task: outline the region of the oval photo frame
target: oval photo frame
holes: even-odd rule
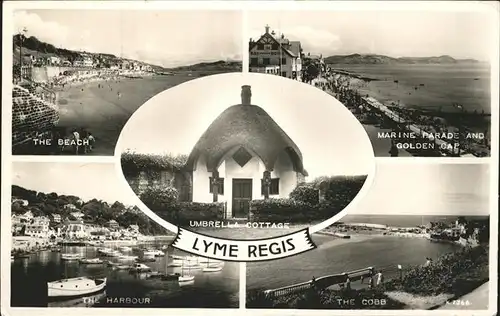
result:
[[[124,191],[135,196],[136,204],[148,217],[175,234],[186,226],[173,223],[161,217],[140,199],[138,189],[146,182],[146,190],[178,181],[167,173],[155,175],[158,180],[144,179],[139,166],[134,177],[124,173],[123,154],[139,156],[141,162],[133,161],[132,166],[144,165],[144,157],[175,156],[181,153],[187,169],[191,174],[190,201],[196,203],[225,203],[225,221],[229,212],[236,214],[227,205],[236,201],[233,191],[245,196],[245,190],[250,190],[251,200],[261,200],[265,202],[255,202],[265,211],[266,201],[278,199],[282,205],[294,189],[313,178],[317,180],[314,188],[319,191],[318,205],[324,202],[325,180],[346,177],[364,176],[364,181],[358,190],[341,210],[330,216],[307,225],[311,234],[329,226],[347,214],[367,192],[372,184],[375,172],[374,152],[370,141],[362,125],[346,107],[332,96],[315,87],[298,81],[271,75],[251,73],[228,73],[204,77],[186,82],[157,94],[143,104],[129,119],[122,130],[115,149],[115,163],[116,171],[128,188]],[[222,177],[224,182],[230,180],[232,188],[220,191]],[[310,189],[294,196],[310,195]],[[269,236],[264,239],[279,237],[290,233],[284,231],[282,235]],[[239,188],[232,190],[236,182]],[[298,208],[307,204],[298,204]]]

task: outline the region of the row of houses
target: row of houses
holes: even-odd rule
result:
[[[103,68],[129,70],[151,72],[153,71],[152,66],[145,64],[139,62],[119,59],[112,59],[109,57],[101,55],[94,55],[82,53],[79,57],[71,60],[57,56],[38,56],[34,54],[25,54],[23,60],[23,65],[29,65],[34,67],[53,66],[88,68]]]
[[[11,218],[11,230],[13,234],[20,234],[33,237],[42,238],[56,238],[79,239],[104,239],[127,238],[135,238],[140,234],[138,225],[131,225],[126,228],[121,227],[115,220],[110,220],[104,227],[97,225],[85,223],[81,218],[81,216],[77,216],[77,220],[70,220],[68,219],[62,220],[60,214],[53,214],[50,218],[44,216],[32,217],[28,214],[17,215],[13,214]]]

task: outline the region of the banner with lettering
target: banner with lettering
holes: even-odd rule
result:
[[[268,261],[291,256],[305,252],[316,248],[309,234],[309,229],[304,229],[294,233],[278,237],[258,240],[244,240],[222,239],[196,233],[179,227],[178,233],[172,244],[173,247],[196,255],[226,261],[246,262],[259,261]]]

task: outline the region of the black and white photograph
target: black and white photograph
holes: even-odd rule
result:
[[[147,217],[121,189],[113,164],[100,163],[14,162],[12,174],[11,230],[10,301],[12,307],[102,307],[163,308],[239,308],[239,264],[207,259],[184,253],[170,247],[175,235]],[[98,178],[99,186],[92,185]]]
[[[166,91],[154,97],[141,107],[126,124],[118,140],[116,156],[120,155],[120,175],[149,210],[170,223],[220,236],[247,239],[268,237],[322,222],[340,214],[370,181],[375,165],[372,146],[366,133],[354,116],[337,101],[315,88],[275,76],[236,73],[216,75],[195,80]]]
[[[370,190],[357,206],[332,225],[315,233],[313,238],[318,248],[299,255],[271,262],[247,263],[247,308],[330,309],[391,309],[488,310],[490,279],[489,261],[490,245],[490,170],[489,164],[473,164],[377,163],[377,173]]]
[[[495,27],[495,16],[491,10],[486,10],[452,11],[454,3],[450,2],[447,10],[418,11],[412,10],[321,11],[275,10],[248,12],[248,27],[251,37],[249,43],[249,71],[280,76],[315,86],[338,100],[355,115],[365,128],[370,137],[377,157],[398,157],[413,156],[436,157],[489,157],[491,149],[491,59],[498,58],[493,52],[497,38]],[[485,3],[483,9],[490,9]]]
[[[14,155],[89,155],[112,156],[119,133],[130,116],[145,102],[158,93],[189,80],[218,73],[241,72],[242,34],[241,11],[191,10],[102,10],[80,9],[43,9],[39,10],[15,10],[12,19],[14,25],[12,37],[13,41],[12,134],[12,151]]]

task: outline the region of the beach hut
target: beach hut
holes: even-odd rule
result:
[[[187,171],[192,174],[192,201],[197,202],[227,202],[227,216],[241,218],[248,216],[250,200],[274,197],[288,197],[289,193],[300,183],[304,181],[307,173],[303,165],[302,155],[298,147],[280,126],[261,107],[251,104],[251,86],[243,86],[241,93],[241,104],[230,106],[215,119],[195,145],[189,157],[186,165]]]

